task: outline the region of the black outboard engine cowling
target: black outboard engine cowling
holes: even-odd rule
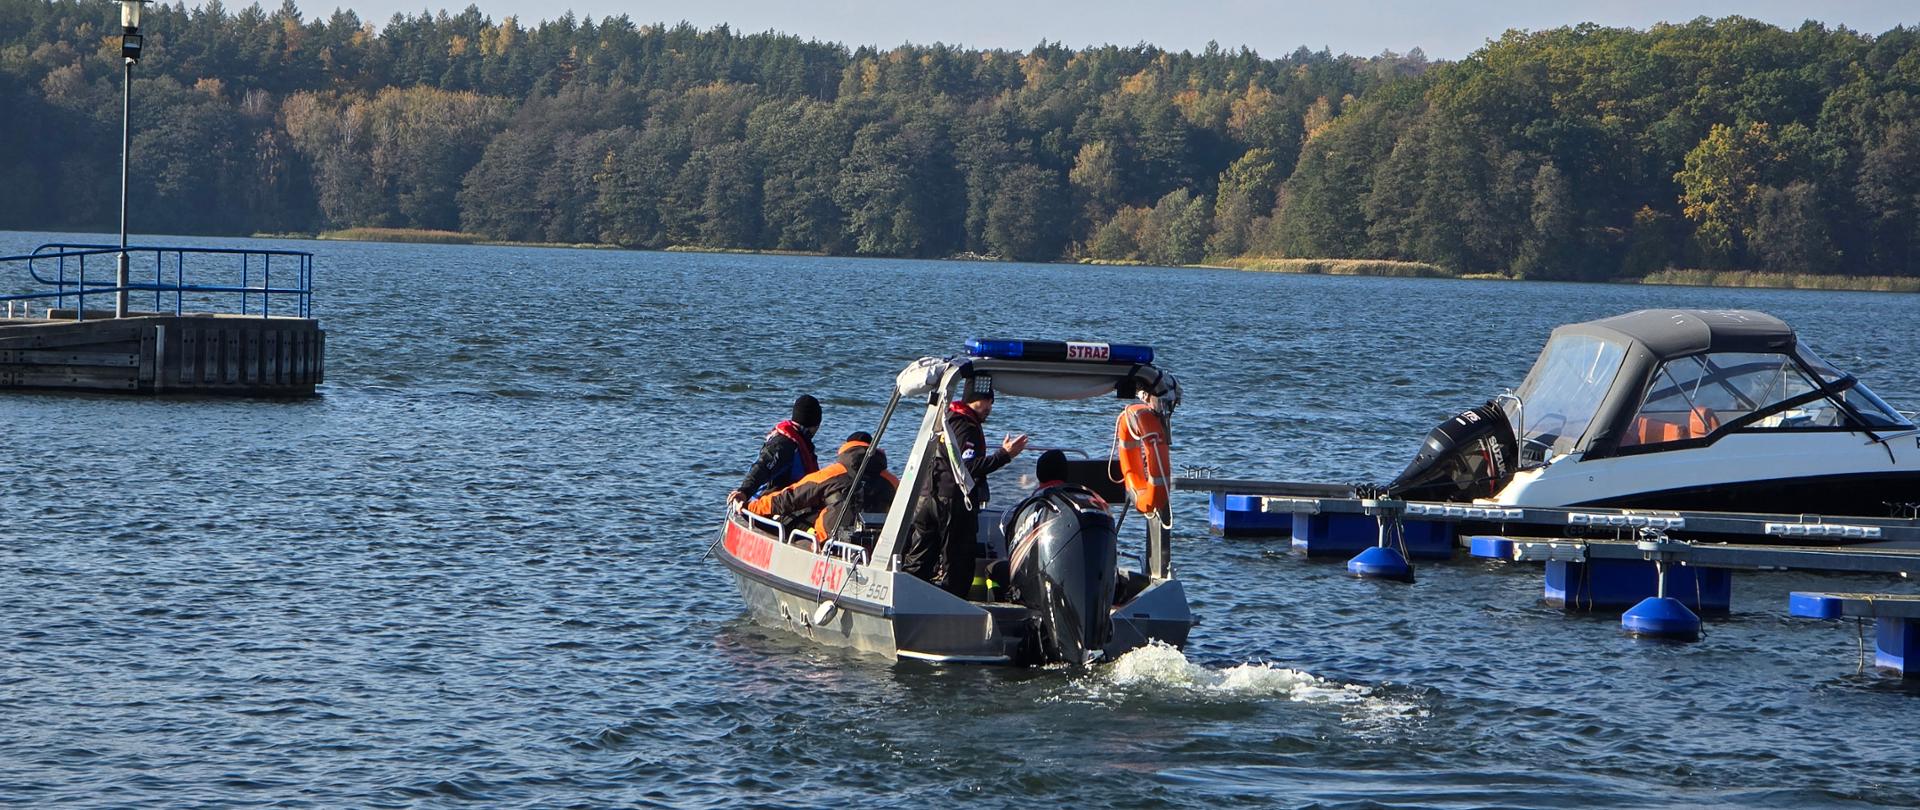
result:
[[[1111,611],[1116,588],[1117,562],[1116,528],[1103,500],[1086,488],[1070,485],[1048,489],[1016,506],[1008,518],[1011,597],[1032,611],[1039,663],[1059,661],[1081,667],[1103,652],[1112,635]]]
[[[1385,488],[1388,497],[1412,500],[1465,502],[1495,495],[1510,481],[1518,463],[1518,443],[1515,432],[1505,411],[1497,402],[1491,402],[1464,412],[1433,429],[1428,435],[1415,459]]]

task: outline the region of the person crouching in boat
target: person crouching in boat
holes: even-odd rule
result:
[[[819,539],[826,540],[857,526],[845,515],[849,508],[862,512],[884,512],[892,501],[899,480],[887,470],[885,451],[871,447],[871,435],[856,431],[839,447],[835,461],[785,488],[756,498],[747,507],[753,514],[777,519],[789,527],[808,526]],[[873,458],[866,466],[862,481],[856,485],[854,477],[870,452]]]
[[[1044,499],[1046,495],[1057,488],[1069,486],[1091,493],[1092,491],[1080,485],[1070,483],[1066,480],[1069,474],[1069,464],[1064,452],[1058,449],[1049,449],[1041,454],[1035,464],[1035,478],[1037,482],[1032,493],[1005,513],[1002,523],[1011,524],[1016,516],[1027,506]]]
[[[1030,495],[1005,512],[1000,524],[1002,536],[1007,538],[1010,554],[1016,542],[1015,528],[1027,510],[1034,505],[1044,502],[1050,494],[1063,489],[1070,490],[1073,495],[1090,501],[1104,508],[1106,504],[1104,498],[1085,486],[1068,482],[1069,466],[1067,458],[1061,450],[1051,448],[1040,455],[1035,464],[1035,477],[1038,482]],[[1010,567],[1010,559],[997,559],[990,563],[984,577],[974,585],[984,588],[999,601],[1019,601],[1020,595],[1012,585],[1014,581]]]
[[[978,551],[978,512],[990,498],[985,476],[1002,467],[1026,448],[1029,438],[1024,434],[1004,438],[999,449],[989,452],[982,425],[991,413],[994,397],[990,375],[982,373],[967,379],[961,401],[949,403],[942,439],[928,447],[916,495],[917,503],[902,567],[907,572],[964,599],[972,588]],[[966,488],[959,479],[963,475],[970,480]]]
[[[821,425],[821,406],[814,396],[803,394],[795,400],[790,419],[778,423],[766,437],[758,457],[739,486],[727,496],[730,504],[744,504],[753,497],[785,488],[820,469],[811,439]]]

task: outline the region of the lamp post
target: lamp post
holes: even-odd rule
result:
[[[115,318],[125,318],[128,310],[128,287],[130,283],[130,260],[127,252],[128,238],[127,234],[128,194],[130,154],[130,103],[133,68],[141,53],[143,40],[140,29],[143,6],[149,0],[118,0],[121,4],[122,33],[122,54],[124,65],[123,108],[123,142],[120,213],[120,251],[117,258]]]

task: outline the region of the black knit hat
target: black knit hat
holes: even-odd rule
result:
[[[1057,449],[1050,449],[1041,454],[1036,462],[1035,475],[1041,482],[1052,481],[1063,481],[1067,476],[1068,466],[1067,459],[1062,451]]]
[[[810,395],[803,394],[795,400],[792,411],[792,420],[800,425],[810,427],[819,427],[822,418],[821,407],[817,399]]]

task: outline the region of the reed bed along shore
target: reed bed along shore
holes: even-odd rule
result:
[[[326,240],[420,243],[433,244],[473,244],[483,241],[483,237],[473,234],[455,231],[405,228],[382,228],[361,227],[319,232],[315,239]]]
[[[1698,269],[1671,269],[1653,273],[1642,279],[1640,283],[1668,285],[1798,289],[1835,291],[1920,292],[1920,278],[1911,277],[1820,275],[1749,271],[1721,271]]]
[[[1658,271],[1639,279],[1620,279],[1616,282],[1656,285],[1920,293],[1920,277],[1830,275],[1678,268]],[[1500,274],[1462,274],[1431,263],[1391,260],[1240,257],[1213,260],[1188,266],[1279,273],[1416,278],[1451,278],[1477,280],[1521,280]],[[615,245],[595,244],[527,243],[493,241],[476,234],[454,231],[400,228],[348,228],[316,234],[254,234],[260,238],[303,238],[356,241],[618,249]],[[820,252],[676,245],[663,248],[670,251],[807,256],[827,255]],[[1120,266],[1148,266],[1141,260],[1081,258],[1080,264]],[[966,254],[952,258],[993,261],[995,257]]]
[[[1698,269],[1670,269],[1657,272],[1640,279],[1619,279],[1621,283],[1691,286],[1796,289],[1831,291],[1920,292],[1920,277],[1822,275],[1751,271],[1722,271]],[[1515,278],[1496,274],[1461,274],[1429,263],[1362,259],[1295,259],[1247,257],[1221,260],[1212,266],[1267,272],[1283,272],[1311,274],[1509,280]]]
[[[1331,275],[1374,276],[1420,278],[1456,278],[1458,274],[1436,265],[1420,262],[1363,259],[1310,259],[1244,257],[1220,260],[1218,266],[1252,271]]]
[[[431,244],[465,244],[489,246],[588,249],[621,249],[620,246],[600,243],[528,242],[486,239],[483,235],[455,231],[397,228],[350,228],[322,232],[316,235],[296,234],[255,234],[256,238],[283,238]]]

